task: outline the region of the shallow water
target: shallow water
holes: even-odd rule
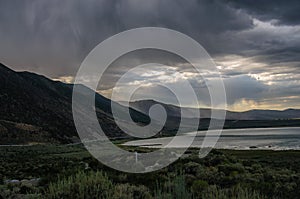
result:
[[[256,149],[281,150],[290,150],[288,149],[300,150],[300,127],[288,127],[286,128],[264,128],[242,129],[229,129],[223,130],[214,148],[225,149],[237,149],[241,150]],[[131,141],[124,144],[130,146],[141,146],[154,148],[177,147],[185,147],[187,142],[196,134],[196,136],[191,146],[196,148],[203,147],[208,147],[213,145],[213,140],[218,138],[214,135],[214,131],[208,132],[209,137],[204,144],[203,141],[205,137],[206,131],[200,131],[196,132],[190,132],[178,137],[170,143],[173,137],[159,138]]]

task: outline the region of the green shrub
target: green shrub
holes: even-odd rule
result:
[[[115,186],[114,191],[113,199],[151,199],[153,198],[150,193],[148,188],[144,186],[140,185],[138,186],[127,184],[119,184]]]
[[[168,180],[168,181],[163,184],[158,184],[157,188],[155,192],[155,199],[188,199],[192,198],[192,194],[187,190],[186,185],[185,178],[183,174],[179,174],[173,179],[172,180],[170,176]]]
[[[193,182],[191,189],[194,195],[195,197],[196,195],[196,197],[201,195],[203,191],[207,189],[209,185],[206,181],[201,180],[197,180]]]
[[[266,198],[257,192],[240,186],[239,185],[229,189],[222,189],[218,187],[215,185],[211,186],[209,186],[207,190],[202,193],[202,197],[200,198],[207,199],[262,199]]]
[[[87,198],[91,199],[95,198],[100,199],[112,198],[113,192],[113,185],[106,175],[101,172],[97,171],[98,172],[87,172],[89,173],[79,172],[74,175],[64,179],[59,180],[54,183],[50,183],[49,187],[46,194],[46,198],[53,199],[67,198],[78,199]]]

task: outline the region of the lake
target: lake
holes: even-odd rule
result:
[[[218,141],[214,148],[223,149],[233,149],[242,150],[257,149],[280,150],[288,150],[292,149],[296,150],[300,150],[300,127],[288,127],[284,128],[263,128],[241,129],[227,129],[222,131],[221,136]],[[124,145],[131,146],[136,146],[156,148],[162,148],[166,146],[172,139],[172,137],[166,137],[160,138],[138,140],[126,142]],[[202,143],[206,133],[206,131],[200,131],[196,132],[192,132],[179,136],[180,138],[170,145],[166,147],[185,147],[185,141],[196,134],[196,136],[191,147],[195,147],[198,148],[202,146]]]

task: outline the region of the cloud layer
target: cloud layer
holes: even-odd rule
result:
[[[149,26],[165,27],[177,30],[188,35],[198,41],[210,54],[218,66],[223,77],[227,89],[229,108],[236,110],[255,108],[269,108],[282,109],[290,107],[299,107],[300,75],[300,17],[299,12],[300,4],[298,0],[286,2],[278,0],[272,1],[263,0],[255,3],[249,0],[234,1],[196,0],[185,1],[175,0],[154,0],[142,2],[135,0],[126,0],[122,1],[112,0],[68,0],[64,1],[56,0],[28,0],[22,1],[12,0],[8,1],[0,0],[0,61],[17,70],[27,70],[43,74],[51,78],[71,82],[84,57],[100,42],[116,33],[133,28]],[[173,67],[178,74],[178,78],[174,78],[174,71],[169,71],[161,68],[151,72],[145,70],[146,76],[136,73],[136,77],[141,85],[150,88],[151,82],[167,80],[174,80],[173,84],[180,83],[181,78],[189,79],[196,87],[202,88],[201,78],[194,74],[190,68],[185,66],[184,61],[171,55],[160,52],[149,51],[140,53],[133,53],[115,62],[102,81],[99,88],[100,92],[109,96],[115,80],[133,65],[155,60]],[[151,91],[144,92],[148,97],[155,93],[164,100],[168,92],[153,87]],[[209,99],[204,94],[200,94],[200,105],[207,105]],[[144,93],[140,90],[139,97]]]

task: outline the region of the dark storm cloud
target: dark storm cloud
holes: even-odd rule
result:
[[[132,28],[147,26],[157,26],[170,28],[181,31],[191,36],[199,41],[212,53],[222,50],[218,46],[221,42],[215,43],[214,35],[219,35],[227,31],[238,31],[251,28],[253,26],[251,18],[247,15],[219,1],[198,1],[192,0],[188,1],[172,0],[161,1],[159,0],[145,1],[142,3],[136,0],[126,0],[122,1],[108,0],[89,0],[85,1],[73,0],[59,1],[61,0],[41,0],[37,1],[31,0],[20,1],[14,0],[6,1],[2,0],[0,3],[0,41],[1,45],[0,49],[1,61],[13,66],[16,69],[25,69],[45,74],[49,76],[54,77],[65,75],[73,75],[82,60],[91,49],[106,38],[121,31]]]
[[[257,60],[266,61],[271,64],[281,63],[286,62],[284,63],[291,62],[300,62],[300,45],[298,46],[283,47],[282,49],[278,49],[268,50],[264,51],[264,55],[268,55],[268,57],[264,56]]]
[[[245,98],[258,100],[273,97],[299,96],[300,78],[300,49],[300,4],[298,0],[286,1],[277,0],[273,1],[262,0],[254,2],[249,0],[224,1],[210,0],[151,0],[142,2],[138,0],[44,0],[0,0],[0,61],[17,70],[27,70],[42,74],[52,78],[59,78],[71,81],[84,57],[100,42],[119,32],[133,28],[149,26],[165,27],[177,30],[190,36],[204,46],[220,67],[225,83],[229,89],[228,102],[233,104]],[[113,87],[113,82],[130,68],[136,65],[149,62],[157,62],[172,66],[178,70],[187,74],[194,72],[188,67],[183,67],[185,62],[181,59],[158,52],[147,51],[145,54],[141,53],[131,54],[117,61],[107,72],[107,76],[102,80],[104,89],[109,89]],[[164,71],[167,78],[170,71]],[[195,82],[195,87],[199,86],[199,82]],[[196,77],[192,75],[190,81]],[[142,78],[138,79],[143,82]]]
[[[238,8],[246,10],[249,14],[253,15],[261,20],[267,20],[265,21],[273,20],[277,20],[274,24],[281,25],[296,25],[300,24],[300,5],[299,0],[291,0],[287,1],[281,0],[261,0],[257,1],[249,0],[229,0],[229,2],[236,6]]]

